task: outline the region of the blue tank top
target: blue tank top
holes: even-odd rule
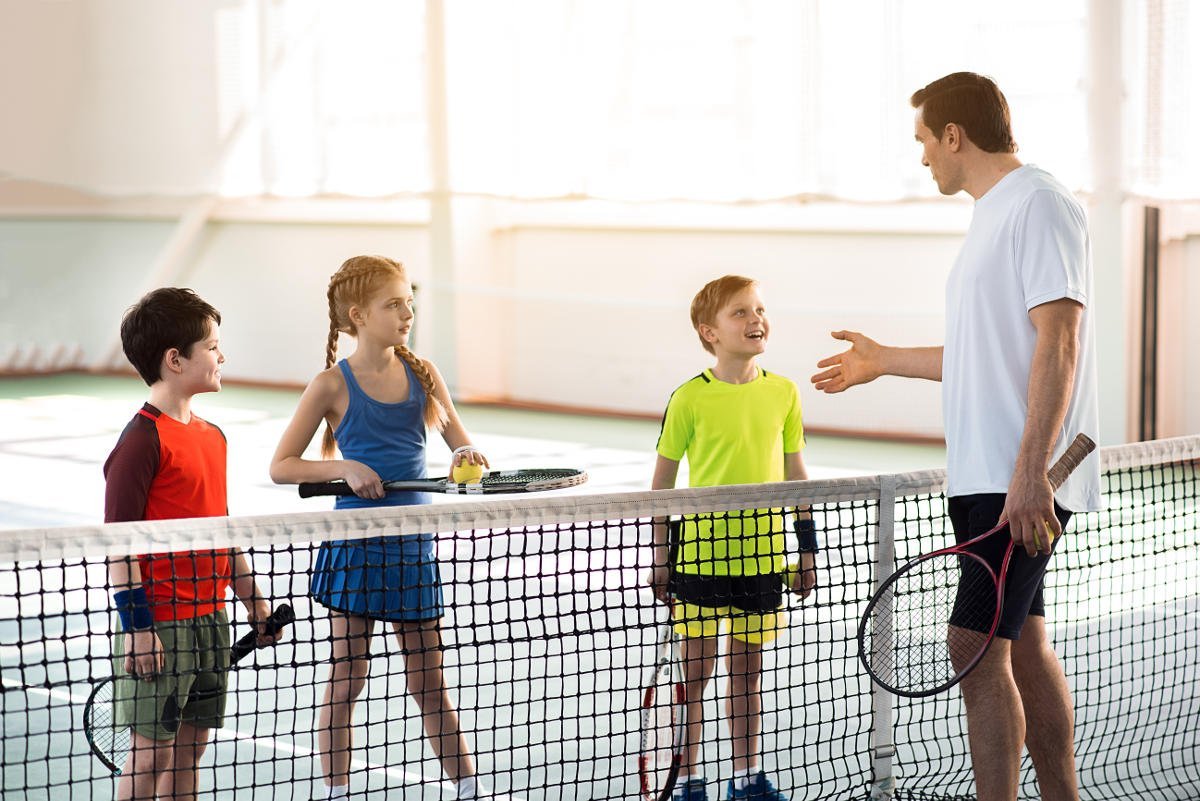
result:
[[[420,479],[426,478],[426,429],[423,421],[426,395],[411,367],[404,363],[410,386],[409,397],[400,403],[383,403],[368,396],[357,382],[347,361],[342,359],[338,364],[345,379],[349,394],[347,410],[335,432],[335,440],[344,458],[360,462],[372,468],[384,481]],[[381,500],[364,499],[357,496],[338,496],[335,506],[339,509],[427,504],[431,502],[431,494],[422,492],[390,492]]]

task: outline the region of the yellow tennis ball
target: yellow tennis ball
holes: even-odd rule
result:
[[[455,483],[459,484],[466,483],[479,483],[484,475],[483,465],[470,463],[469,461],[465,461],[461,464],[453,467],[451,475],[451,480]]]

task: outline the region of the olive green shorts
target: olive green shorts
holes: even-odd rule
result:
[[[224,724],[230,649],[230,629],[226,612],[222,611],[186,620],[156,622],[153,627],[164,648],[164,669],[153,681],[138,680],[125,673],[123,648],[125,636],[123,632],[115,636],[114,674],[122,678],[114,683],[114,722],[119,728],[131,727],[137,733],[147,738],[160,741],[174,739],[182,721],[198,728],[219,728]]]

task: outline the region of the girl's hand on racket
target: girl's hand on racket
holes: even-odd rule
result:
[[[1014,475],[1007,494],[1005,506],[999,522],[1008,522],[1010,535],[1016,548],[1023,548],[1028,556],[1033,557],[1039,553],[1050,554],[1054,540],[1061,534],[1061,525],[1055,513],[1053,489],[1044,472],[1036,476]]]
[[[341,477],[355,494],[359,497],[378,500],[385,497],[385,493],[380,476],[372,469],[366,465],[353,460],[344,460]]]
[[[141,630],[126,632],[124,636],[123,650],[125,655],[123,665],[125,672],[136,678],[149,682],[154,680],[158,674],[162,672],[165,663],[164,650],[160,640],[153,629]]]
[[[851,348],[837,355],[820,360],[816,365],[820,368],[829,368],[811,377],[811,381],[817,390],[830,394],[841,392],[850,387],[872,381],[883,374],[882,359],[882,345],[856,331],[832,331],[832,338],[852,343]]]

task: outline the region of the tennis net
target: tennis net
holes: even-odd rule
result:
[[[112,674],[113,621],[106,556],[233,547],[246,549],[260,585],[275,603],[291,602],[298,619],[283,643],[255,652],[232,671],[225,722],[201,761],[200,787],[214,798],[262,799],[324,798],[317,720],[330,663],[331,629],[327,610],[308,597],[318,542],[433,532],[446,605],[441,650],[448,685],[483,783],[495,797],[521,799],[636,799],[640,691],[666,614],[644,583],[652,556],[652,518],[670,515],[730,515],[811,504],[821,535],[819,587],[807,601],[787,598],[788,627],[765,653],[761,764],[792,799],[968,799],[973,792],[962,707],[957,689],[924,701],[891,697],[874,688],[857,660],[857,623],[876,581],[904,560],[948,543],[941,470],[813,482],[602,495],[573,494],[399,508],[0,532],[0,755],[5,799],[111,798],[114,778],[91,754],[80,723],[92,685]],[[1200,733],[1200,436],[1103,449],[1105,510],[1075,517],[1046,581],[1050,629],[1073,691],[1082,797],[1194,799],[1200,775],[1196,741]],[[391,631],[380,627],[371,642],[370,675],[355,711],[351,786],[358,798],[455,798],[422,731],[422,718],[406,686],[405,655]],[[706,695],[702,760],[710,794],[724,793],[733,751],[724,716],[725,667],[721,663]],[[1025,759],[1021,798],[1037,798],[1033,770]],[[242,605],[230,603],[235,637],[247,630]]]

